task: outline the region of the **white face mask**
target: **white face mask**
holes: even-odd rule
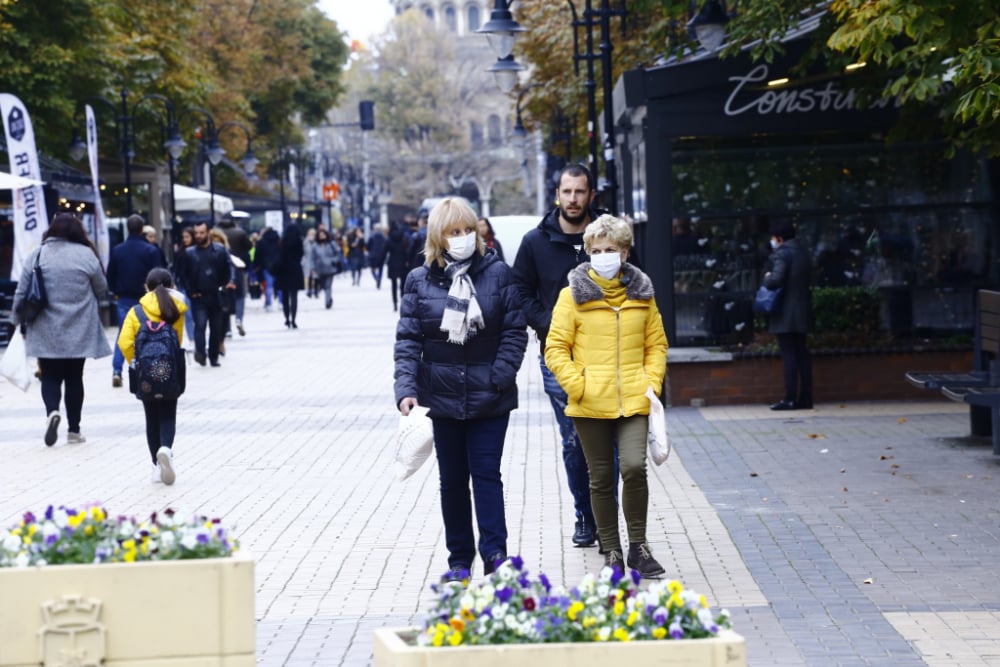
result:
[[[476,249],[477,236],[473,232],[465,235],[456,237],[447,237],[448,247],[448,253],[451,258],[456,261],[463,261],[469,258]]]
[[[772,238],[770,241],[770,245],[773,249],[777,249],[780,245],[776,239]]]
[[[603,253],[595,255],[590,258],[591,267],[601,277],[609,280],[617,276],[620,270],[622,262],[621,253]]]

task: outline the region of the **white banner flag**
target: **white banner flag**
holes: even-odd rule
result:
[[[14,222],[14,241],[11,279],[16,281],[20,279],[23,264],[32,251],[41,244],[43,235],[49,226],[42,185],[37,185],[11,191]],[[11,173],[38,181],[42,180],[33,130],[30,118],[24,105],[18,97],[0,92],[0,112],[2,116]]]
[[[109,258],[109,249],[110,245],[103,207],[100,195],[98,167],[98,142],[95,116],[92,108],[89,104],[85,106],[87,135],[87,145],[92,184],[94,192],[94,229],[93,242],[97,248],[102,265],[107,269]]]

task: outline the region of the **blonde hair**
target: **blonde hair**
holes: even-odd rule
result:
[[[222,230],[218,228],[212,228],[209,232],[209,236],[210,240],[217,242],[221,244],[229,250],[229,245],[228,238]]]
[[[485,250],[483,240],[478,231],[478,216],[469,205],[458,199],[446,198],[433,207],[428,216],[427,231],[427,239],[424,251],[428,266],[436,262],[441,268],[445,266],[444,254],[448,249],[448,242],[444,235],[446,230],[455,224],[470,226],[476,236],[476,250],[481,255]]]
[[[632,244],[633,236],[631,226],[625,221],[608,214],[603,214],[586,227],[583,235],[584,249],[589,254],[594,240],[605,239],[610,241],[616,245],[620,251],[628,251]]]

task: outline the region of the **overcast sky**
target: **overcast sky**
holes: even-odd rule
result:
[[[374,34],[380,34],[384,29],[394,14],[393,6],[389,0],[317,0],[317,6],[329,16],[337,22],[341,30],[346,31],[352,39],[356,39],[367,45],[370,41],[369,37]]]

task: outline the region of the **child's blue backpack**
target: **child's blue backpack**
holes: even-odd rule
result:
[[[133,364],[129,369],[129,378],[130,390],[141,400],[169,400],[176,399],[184,392],[186,383],[186,365],[183,351],[180,347],[177,335],[173,327],[165,321],[153,322],[148,318],[141,305],[136,305],[133,310],[139,320],[139,328],[135,337],[135,355]]]

